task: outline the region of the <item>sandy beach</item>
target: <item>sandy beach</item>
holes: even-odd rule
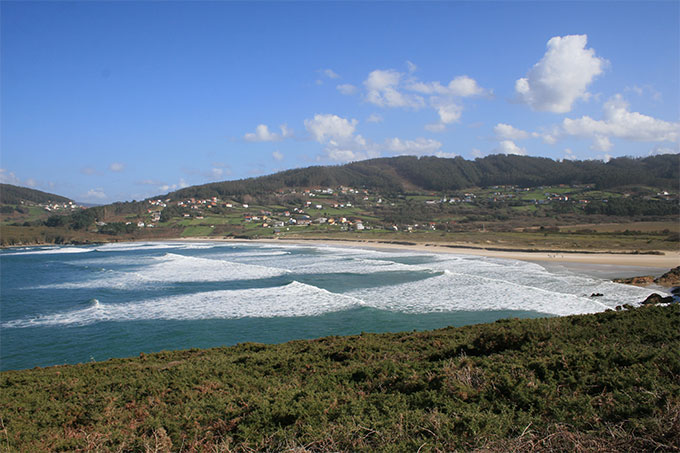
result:
[[[560,263],[565,264],[571,263],[589,265],[628,266],[638,268],[656,268],[660,271],[669,269],[680,265],[680,251],[665,251],[661,254],[614,253],[605,251],[598,252],[558,251],[503,250],[468,247],[464,245],[451,243],[434,244],[428,243],[394,243],[371,241],[334,240],[312,239],[308,240],[298,239],[263,239],[249,240],[225,238],[203,237],[192,237],[194,238],[176,239],[179,241],[251,242],[282,244],[293,244],[367,248],[389,250],[404,250],[471,255],[520,260],[524,261]]]

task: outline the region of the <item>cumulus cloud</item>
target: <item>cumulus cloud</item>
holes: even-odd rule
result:
[[[419,109],[425,106],[425,100],[420,96],[402,92],[399,87],[403,75],[395,70],[375,70],[370,73],[368,77],[364,82],[367,91],[366,96],[367,101],[381,107],[397,107]]]
[[[442,147],[442,143],[432,139],[418,138],[414,140],[404,140],[397,138],[386,139],[384,147],[387,151],[397,155],[427,155],[436,153]]]
[[[441,152],[441,151],[434,154],[436,157],[443,158],[454,158],[458,156],[458,154],[454,153]]]
[[[15,185],[20,185],[21,183],[20,179],[14,174],[14,173],[2,168],[0,168],[0,183],[10,184]]]
[[[256,127],[255,133],[246,133],[244,136],[244,140],[252,142],[264,142],[279,141],[285,138],[292,137],[293,131],[291,130],[284,124],[280,126],[281,134],[275,133],[270,131],[267,125],[261,124]]]
[[[680,146],[677,145],[673,147],[670,147],[658,145],[653,148],[652,148],[648,154],[650,156],[654,155],[671,154],[679,154],[680,152]]]
[[[405,88],[423,94],[433,94],[463,97],[477,96],[487,94],[487,91],[480,87],[474,79],[465,75],[454,78],[446,87],[437,81],[431,82],[411,81]]]
[[[382,143],[376,143],[366,139],[361,134],[356,134],[357,120],[344,118],[331,114],[317,114],[313,118],[304,120],[305,128],[317,142],[325,145],[323,153],[317,160],[331,160],[337,162],[346,162],[378,157],[383,153],[394,155],[402,155],[406,154],[415,155],[434,154],[441,151],[442,143],[435,140],[423,138],[417,138],[413,140],[407,140],[399,138],[388,138]]]
[[[499,142],[498,147],[494,150],[496,153],[500,153],[510,155],[521,155],[523,156],[528,154],[525,148],[521,148],[514,143],[513,141],[509,140],[503,140]]]
[[[336,79],[341,77],[335,72],[331,69],[324,69],[323,72],[323,74],[327,77],[331,79]]]
[[[109,164],[109,170],[113,172],[120,172],[124,171],[125,167],[126,166],[122,163],[116,162]]]
[[[304,123],[307,130],[319,143],[324,143],[330,140],[346,140],[352,138],[358,122],[355,118],[350,120],[331,114],[316,114],[313,119],[305,119]]]
[[[502,140],[521,140],[525,139],[529,137],[529,133],[525,131],[516,128],[511,125],[503,123],[498,123],[494,128],[494,133],[497,139]]]
[[[341,94],[346,95],[351,95],[357,92],[357,87],[351,84],[340,84],[336,86],[336,88]]]
[[[526,77],[518,79],[515,84],[515,88],[520,100],[526,103],[534,110],[558,113],[565,113],[571,111],[573,103],[579,99],[586,99],[590,96],[586,89],[596,77],[602,73],[607,61],[596,56],[592,48],[586,49],[587,35],[568,35],[561,37],[557,36],[550,39],[547,44],[547,50],[542,59],[531,68]]]
[[[188,185],[184,178],[180,178],[179,183],[173,184],[164,184],[159,187],[159,190],[166,192],[170,192],[179,189],[183,188],[188,187]]]
[[[562,124],[563,134],[593,139],[592,149],[607,151],[613,147],[610,137],[633,141],[648,142],[670,142],[677,143],[680,135],[680,123],[674,123],[661,120],[636,112],[631,112],[628,105],[620,95],[616,95],[604,104],[603,111],[603,119],[599,121],[587,116],[576,119],[565,118]]]
[[[480,150],[476,148],[473,148],[471,152],[471,155],[476,158],[480,158],[483,157],[483,152]]]
[[[272,157],[277,161],[281,161],[284,159],[284,155],[278,150],[276,150],[272,153]]]
[[[407,61],[408,73],[402,73],[392,69],[372,71],[363,83],[366,90],[365,98],[367,102],[385,108],[402,108],[416,110],[427,107],[432,109],[439,115],[439,123],[427,124],[426,129],[433,132],[440,132],[446,129],[446,125],[459,121],[463,110],[462,99],[474,96],[490,95],[491,91],[481,87],[476,80],[466,75],[455,77],[449,83],[445,85],[438,81],[421,81],[413,75],[417,68],[413,63]]]

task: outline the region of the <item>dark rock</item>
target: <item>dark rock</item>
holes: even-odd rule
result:
[[[664,303],[670,303],[673,301],[673,297],[671,296],[664,297],[656,293],[653,293],[645,299],[642,303],[644,305],[654,305]]]
[[[593,293],[589,296],[592,298],[593,297],[601,297],[604,295],[601,293]]]
[[[654,280],[654,283],[664,287],[680,286],[680,266],[679,266],[672,269],[668,272],[659,277]]]

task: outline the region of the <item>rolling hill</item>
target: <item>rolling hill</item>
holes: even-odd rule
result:
[[[61,196],[33,189],[7,184],[0,184],[0,204],[21,204],[22,202],[41,203],[46,203],[53,202],[62,203],[72,201],[68,198]]]
[[[474,187],[484,187],[498,185],[516,185],[526,187],[563,184],[593,184],[599,188],[609,188],[629,185],[644,185],[663,188],[676,188],[680,177],[680,155],[662,155],[636,159],[624,157],[613,159],[606,163],[598,160],[576,161],[557,161],[547,158],[507,155],[492,155],[474,160],[466,160],[460,157],[448,158],[404,156],[374,159],[335,166],[318,166],[289,170],[261,177],[212,183],[184,188],[166,195],[170,198],[177,199],[194,197],[254,195],[273,192],[285,188],[312,187],[335,187],[340,186],[363,187],[388,194],[418,191],[448,191]]]

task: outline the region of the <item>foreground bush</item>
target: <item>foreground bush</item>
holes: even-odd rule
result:
[[[596,451],[680,451],[680,305],[589,315],[531,320],[504,320],[491,324],[424,332],[333,337],[275,345],[243,344],[228,348],[166,352],[104,362],[0,373],[0,448],[10,451],[233,451],[267,450],[326,451]]]

